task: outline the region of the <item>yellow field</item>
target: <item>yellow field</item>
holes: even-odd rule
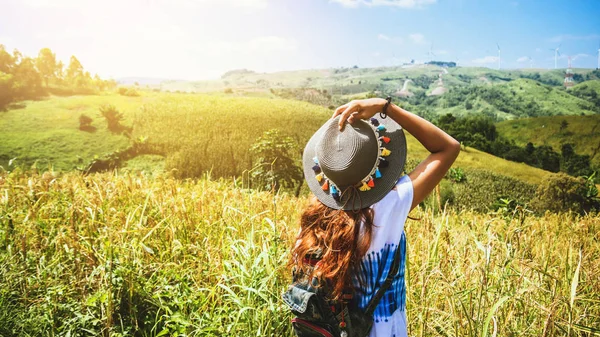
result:
[[[17,172],[0,174],[0,300],[0,336],[27,335],[252,336],[291,336],[289,318],[280,296],[290,279],[285,266],[301,208],[307,199],[238,188],[229,180],[178,181],[166,176],[148,177],[142,174],[95,174],[84,176],[74,173],[57,176],[51,173],[25,174]],[[410,336],[589,336],[597,333],[600,316],[600,218],[593,216],[547,215],[537,218],[521,214],[432,213],[428,210],[418,209],[411,214],[421,220],[407,222],[408,250],[408,315]]]

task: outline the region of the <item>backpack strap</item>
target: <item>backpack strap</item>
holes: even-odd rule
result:
[[[397,273],[399,268],[400,262],[401,249],[398,244],[394,257],[391,268],[385,280],[380,287],[368,304],[364,313],[370,317],[373,316],[376,307],[383,296],[387,290],[391,286],[393,279]]]

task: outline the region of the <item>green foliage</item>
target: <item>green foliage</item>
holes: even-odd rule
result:
[[[105,104],[101,106],[100,105],[99,110],[101,114],[105,118],[107,122],[108,128],[111,132],[118,133],[122,132],[126,128],[120,123],[124,120],[124,115],[120,112],[117,109],[114,105],[110,104]]]
[[[42,48],[39,53],[36,62],[36,66],[45,83],[45,86],[48,87],[50,80],[55,78],[57,73],[58,67],[56,59],[56,55],[48,48]]]
[[[463,144],[492,154],[505,159],[526,164],[553,172],[563,171],[575,176],[590,174],[592,170],[589,156],[576,154],[571,144],[563,144],[561,149],[562,155],[556,152],[550,147],[545,145],[536,147],[530,142],[523,148],[504,137],[498,137],[493,121],[485,117],[477,116],[457,118],[451,114],[447,114],[438,118],[437,124],[452,136]],[[564,119],[561,123],[561,130],[565,130],[568,126],[568,122]]]
[[[544,145],[552,147],[553,151],[559,153],[563,144],[571,144],[579,155],[590,155],[590,164],[600,166],[600,114],[596,115],[584,116],[538,117],[538,118],[504,121],[496,124],[499,134],[504,138],[514,140],[517,145],[523,146],[530,141],[534,146]],[[567,122],[567,126],[561,130],[561,126],[563,120]]]
[[[588,212],[594,209],[598,210],[600,206],[596,199],[596,195],[591,196],[587,180],[579,177],[572,177],[562,173],[550,175],[539,187],[536,192],[535,198],[532,202],[532,206],[539,212],[549,211],[552,212],[568,212],[570,211],[579,213]]]
[[[456,168],[453,167],[448,171],[447,176],[451,181],[458,183],[466,181],[467,178],[465,173],[464,172],[460,167],[456,167]]]
[[[90,124],[93,122],[93,119],[90,117],[84,114],[81,114],[79,118],[79,129],[83,131],[91,131],[96,129]]]
[[[124,96],[135,97],[139,96],[139,93],[133,88],[121,87],[117,89],[119,94]]]
[[[251,171],[250,175],[254,183],[258,186],[265,189],[273,189],[277,191],[281,188],[291,189],[302,184],[304,176],[301,169],[296,162],[298,147],[292,138],[282,135],[280,131],[276,129],[272,129],[264,132],[249,149],[253,159],[253,163],[254,167]]]
[[[48,48],[41,49],[36,59],[24,56],[16,49],[11,56],[6,50],[4,46],[0,44],[0,110],[12,102],[39,98],[49,93],[56,94],[72,94],[83,93],[88,94],[111,87],[116,83],[112,81],[105,81],[96,76],[93,80],[89,72],[85,72],[81,64],[73,55],[65,74],[62,62],[57,62],[55,54]]]
[[[454,198],[454,206],[460,209],[470,209],[485,212],[493,209],[498,198],[508,198],[522,204],[528,204],[535,195],[536,190],[535,186],[510,177],[484,170],[465,169],[466,181],[459,183],[453,184]]]

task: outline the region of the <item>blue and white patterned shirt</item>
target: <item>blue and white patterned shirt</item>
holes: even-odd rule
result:
[[[405,280],[406,242],[404,227],[413,199],[413,189],[412,182],[406,174],[398,182],[395,188],[391,191],[381,200],[372,206],[374,213],[374,225],[370,247],[367,253],[362,260],[359,275],[354,276],[354,284],[361,309],[365,310],[368,303],[379,287],[385,280],[391,267],[396,250],[401,248],[399,270],[391,285],[383,296],[374,313],[374,324],[369,337],[407,337],[407,325],[405,312],[406,298]]]

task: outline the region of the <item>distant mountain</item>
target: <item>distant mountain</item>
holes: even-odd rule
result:
[[[183,80],[177,80],[161,78],[138,77],[126,77],[122,78],[116,79],[117,82],[122,85],[133,85],[137,82],[140,86],[144,86],[148,85],[151,86],[155,85],[159,85],[164,82],[180,82]]]

